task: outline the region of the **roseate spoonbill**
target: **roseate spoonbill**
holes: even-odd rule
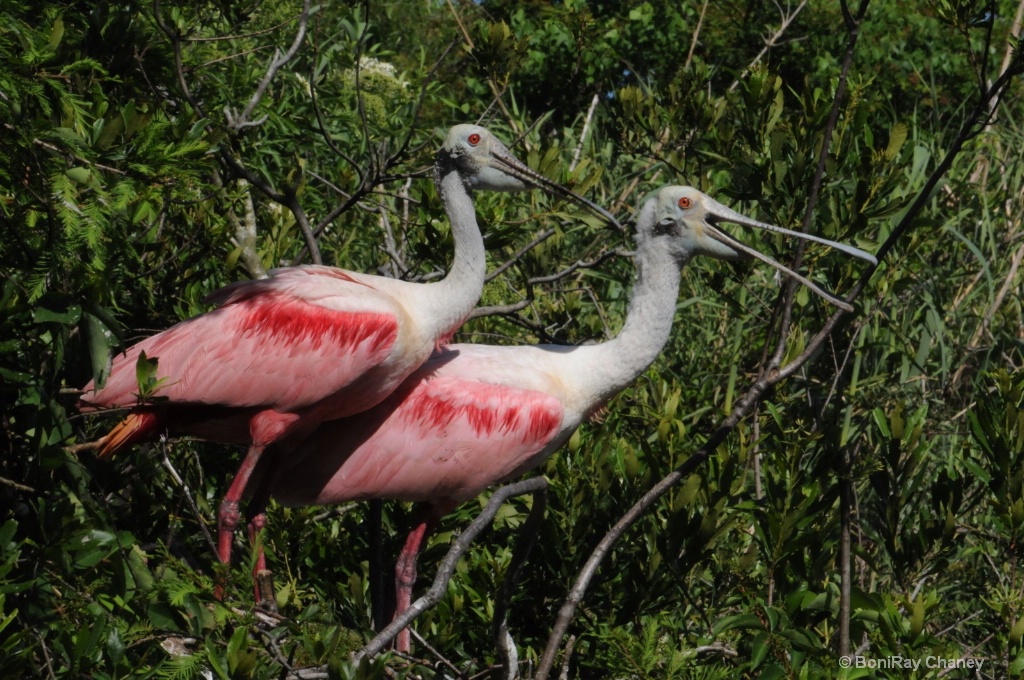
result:
[[[220,307],[186,321],[134,345],[114,361],[106,386],[98,389],[90,381],[81,400],[83,409],[133,407],[132,412],[105,437],[99,455],[103,458],[131,444],[168,431],[220,442],[249,445],[248,451],[218,511],[218,549],[220,561],[229,564],[233,533],[239,521],[239,500],[266,447],[288,435],[308,431],[324,420],[351,415],[377,405],[437,348],[447,342],[480,298],[486,271],[484,244],[476,222],[471,190],[518,191],[539,187],[565,195],[614,221],[604,210],[522,165],[485,127],[461,124],[451,128],[434,164],[434,180],[451,225],[456,250],[449,275],[437,283],[418,284],[322,266],[304,266],[274,270],[270,279],[239,282],[223,288],[209,298]],[[166,380],[151,402],[139,403],[136,364],[142,352],[158,362],[157,378]]]
[[[381,404],[355,417],[323,423],[313,432],[282,438],[277,465],[259,485],[251,503],[261,510],[270,496],[289,507],[383,498],[424,503],[428,508],[409,535],[396,566],[396,608],[399,613],[409,606],[416,575],[416,559],[424,538],[441,516],[491,485],[515,477],[535,467],[565,442],[578,425],[634,380],[655,360],[670,336],[682,267],[696,254],[731,260],[755,256],[795,276],[792,272],[721,232],[714,224],[722,220],[799,236],[803,235],[749,219],[690,187],[668,186],[644,203],[637,221],[637,276],[624,325],[615,338],[600,344],[577,346],[494,346],[456,343],[438,351]],[[875,259],[855,248],[812,237],[854,256]],[[399,650],[408,650],[408,630],[398,640]]]

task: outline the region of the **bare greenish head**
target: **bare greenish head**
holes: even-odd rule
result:
[[[812,235],[797,232],[749,218],[729,208],[696,189],[686,186],[665,186],[651,200],[656,201],[653,227],[654,235],[668,235],[671,239],[671,247],[677,251],[677,256],[684,260],[694,255],[705,255],[725,260],[757,259],[772,266],[784,274],[799,281],[821,297],[844,310],[853,311],[849,304],[828,293],[811,281],[769,257],[735,239],[717,227],[721,221],[770,231],[823,244],[847,254],[875,263],[873,256],[857,248]]]
[[[485,127],[472,124],[462,124],[451,127],[438,154],[439,165],[447,159],[452,163],[469,188],[473,190],[509,192],[541,188],[572,201],[592,211],[617,229],[622,230],[621,226],[612,215],[598,205],[536,172],[518,159]]]

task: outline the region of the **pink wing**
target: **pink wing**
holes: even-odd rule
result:
[[[443,498],[461,501],[475,496],[488,486],[506,478],[544,450],[561,429],[564,408],[556,398],[542,392],[492,384],[464,378],[448,376],[407,381],[412,389],[401,389],[377,407],[358,416],[324,424],[297,450],[289,451],[287,457],[298,463],[280,477],[271,495],[287,505],[325,504],[369,498],[387,498],[411,501],[428,501]]]
[[[339,271],[328,268],[294,268],[274,278],[233,284],[214,295],[225,303],[222,307],[184,322],[139,343],[117,358],[104,389],[82,399],[92,406],[133,406],[137,401],[136,361],[141,351],[158,360],[157,377],[168,379],[155,396],[177,403],[215,404],[236,407],[268,407],[284,411],[305,407],[339,391],[388,356],[399,332],[395,301]]]

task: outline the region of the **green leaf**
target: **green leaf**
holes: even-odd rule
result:
[[[97,387],[102,388],[109,373],[112,350],[116,343],[116,338],[114,334],[99,317],[88,312],[83,312],[82,317],[85,335],[88,341],[93,378]]]
[[[146,613],[149,622],[156,628],[160,630],[179,632],[181,629],[174,610],[169,605],[162,603],[153,603],[147,606]]]
[[[889,160],[895,160],[898,156],[901,149],[908,136],[908,130],[905,124],[901,123],[895,123],[890,131],[889,141],[883,155]]]
[[[11,544],[18,527],[18,523],[13,519],[8,519],[0,528],[0,549],[6,551],[11,549]]]
[[[159,361],[158,358],[149,359],[144,351],[141,350],[136,362],[136,377],[139,390],[139,399],[144,402],[150,400],[163,385],[167,382],[167,378],[156,379]]]
[[[771,647],[771,637],[769,633],[765,632],[761,632],[755,636],[751,643],[751,667],[756,668],[760,666]]]
[[[738,614],[740,615],[727,616],[720,619],[713,625],[712,634],[715,638],[724,632],[732,630],[765,630],[765,626],[757,615],[753,614]]]
[[[65,171],[68,177],[80,184],[89,184],[92,177],[92,173],[91,169],[83,167],[74,167]]]
[[[82,315],[81,307],[77,305],[70,305],[66,311],[61,312],[40,307],[34,310],[33,315],[33,321],[36,323],[43,323],[50,322],[71,325],[77,324]]]
[[[248,628],[241,626],[236,629],[229,642],[227,652],[229,677],[236,680],[240,678],[245,679],[251,677],[256,665],[257,657],[255,651],[249,648]]]
[[[49,48],[54,51],[60,44],[64,35],[64,23],[61,17],[57,17],[52,24],[49,41]]]

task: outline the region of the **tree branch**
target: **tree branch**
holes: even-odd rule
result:
[[[492,281],[514,264],[524,255],[531,250],[545,241],[556,233],[556,229],[550,228],[540,234],[513,254],[509,259],[497,267],[485,277],[485,283]]]
[[[574,171],[579,162],[583,147],[600,97],[595,92],[587,112],[581,134],[574,153],[572,162],[570,163],[569,170],[570,173]]]
[[[786,31],[797,16],[807,4],[807,0],[801,0],[800,4],[791,13],[787,14],[780,9],[781,19],[781,24],[777,31],[769,37],[764,40],[765,45],[746,68],[739,75],[728,88],[729,93],[734,91],[739,84],[742,78],[749,73],[750,69],[757,65],[770,49],[777,44],[783,33]]]
[[[160,0],[154,0],[154,18],[159,28],[172,42],[174,54],[176,75],[183,94],[195,112],[205,119],[206,115],[202,107],[192,94],[185,77],[181,49],[181,37],[177,30],[173,30],[165,23],[162,13]]]
[[[529,493],[536,493],[547,487],[547,480],[542,477],[536,477],[499,488],[491,497],[482,512],[462,533],[454,543],[439,567],[431,588],[420,598],[411,604],[407,610],[388,625],[361,650],[353,658],[353,663],[357,665],[365,658],[374,656],[382,651],[402,629],[408,626],[425,611],[436,605],[442,598],[460,560],[477,536],[493,519],[501,506],[508,498]]]
[[[266,120],[266,115],[255,121],[250,120],[255,109],[259,104],[271,82],[279,70],[292,59],[298,50],[306,34],[310,4],[310,0],[304,0],[302,10],[299,17],[299,28],[295,38],[287,51],[283,55],[277,49],[264,76],[241,115],[235,118],[229,108],[225,106],[225,113],[229,127],[237,132],[247,127],[252,127],[260,125]]]

